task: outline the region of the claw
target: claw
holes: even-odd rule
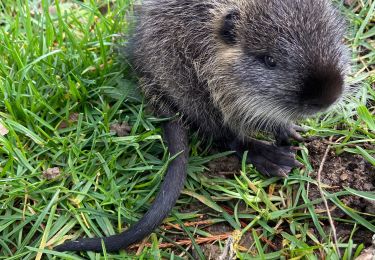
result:
[[[304,149],[302,147],[294,146],[290,148],[294,151],[301,151]]]
[[[303,142],[304,140],[304,138],[294,129],[290,129],[289,136],[295,140],[300,141],[298,142]]]
[[[289,174],[290,170],[288,171],[284,171],[282,168],[278,170],[277,175],[278,177],[287,178],[288,176],[288,172]]]
[[[284,128],[280,128],[275,134],[276,144],[279,146],[289,146],[290,144],[290,139],[293,139],[299,142],[304,142],[304,139],[299,132],[304,132],[308,131],[305,128],[292,124]]]
[[[292,123],[292,128],[298,132],[306,133],[308,130],[306,128],[293,124]]]

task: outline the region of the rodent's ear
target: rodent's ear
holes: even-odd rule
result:
[[[230,10],[223,19],[219,33],[223,41],[228,44],[234,44],[237,42],[236,27],[236,23],[239,19],[240,13],[236,10]]]

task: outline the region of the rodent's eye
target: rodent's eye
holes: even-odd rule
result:
[[[263,57],[264,61],[264,62],[268,68],[272,69],[276,67],[277,64],[275,59],[272,56],[266,55]]]

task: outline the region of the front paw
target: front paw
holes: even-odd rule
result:
[[[286,146],[278,146],[274,144],[269,142],[256,140],[252,140],[249,144],[249,149],[247,161],[253,164],[257,170],[261,173],[266,176],[273,177],[287,177],[289,172],[294,168],[299,168],[303,166],[303,164],[296,160],[296,151],[299,150],[298,147]]]
[[[300,132],[307,132],[305,131],[307,130],[302,127],[292,124],[282,127],[280,127],[275,133],[276,145],[279,146],[290,146],[290,139],[293,139],[299,142],[303,142],[304,138],[301,136]]]

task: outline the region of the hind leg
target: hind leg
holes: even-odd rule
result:
[[[296,160],[296,152],[298,149],[297,147],[287,146],[278,146],[273,143],[252,139],[245,142],[241,142],[237,140],[231,143],[231,149],[235,150],[239,156],[243,156],[244,151],[248,150],[247,162],[253,164],[259,172],[266,176],[273,177],[275,176],[280,177],[287,177],[288,173],[294,168],[299,168],[304,165]]]

